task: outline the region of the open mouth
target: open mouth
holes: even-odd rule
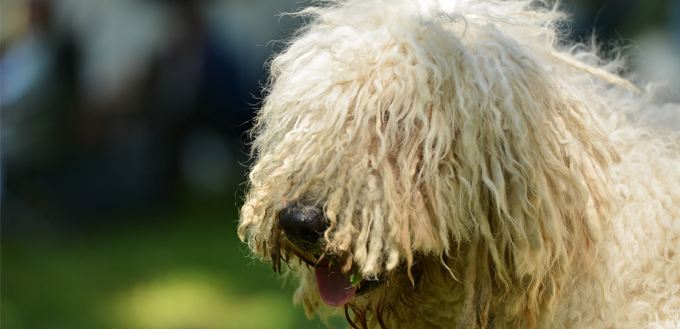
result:
[[[334,307],[342,306],[349,302],[354,296],[358,296],[366,294],[381,284],[381,280],[368,280],[363,278],[353,266],[349,272],[343,272],[343,262],[338,258],[324,254],[311,253],[312,257],[308,258],[298,252],[299,251],[292,252],[314,269],[316,282],[320,297],[327,304]],[[309,258],[318,260],[310,263]]]
[[[348,303],[354,296],[365,294],[380,285],[380,280],[366,280],[357,271],[352,271],[353,274],[343,273],[341,265],[325,258],[323,258],[315,268],[315,276],[318,290],[322,300],[331,306],[337,307]]]
[[[331,306],[337,307],[345,304],[353,298],[360,284],[356,278],[355,274],[349,275],[342,272],[342,267],[338,264],[323,258],[315,268],[315,276],[318,290],[322,300]]]

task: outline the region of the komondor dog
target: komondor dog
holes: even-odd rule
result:
[[[249,189],[240,215],[239,234],[256,255],[273,264],[274,269],[289,268],[301,281],[294,300],[303,304],[308,314],[344,313],[353,328],[680,328],[680,137],[670,120],[680,115],[678,105],[655,105],[650,95],[614,73],[622,67],[619,60],[598,60],[597,49],[562,42],[563,15],[552,5],[541,2],[486,0],[346,0],[323,2],[300,12],[309,21],[270,63],[271,75],[253,133],[254,164],[249,175]]]

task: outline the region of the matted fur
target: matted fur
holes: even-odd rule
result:
[[[278,226],[278,215],[286,203],[301,200],[322,206],[330,226],[325,233],[326,253],[343,256],[346,271],[357,270],[365,279],[379,278],[384,284],[367,295],[355,297],[346,310],[354,326],[402,328],[549,328],[677,328],[680,324],[680,139],[677,133],[644,126],[643,111],[652,104],[629,83],[608,71],[617,69],[618,62],[601,63],[590,49],[558,46],[557,24],[565,19],[556,7],[533,1],[465,1],[353,0],[326,2],[300,12],[311,20],[271,62],[271,76],[253,132],[255,162],[250,173],[248,197],[241,210],[239,234],[256,254],[278,267],[283,258],[302,278],[296,298],[310,313],[333,311],[321,303],[311,269],[289,262],[296,252]],[[680,116],[680,107],[668,104],[661,113]]]

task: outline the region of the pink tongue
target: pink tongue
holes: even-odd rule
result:
[[[351,282],[347,276],[341,272],[340,266],[336,265],[329,266],[331,267],[326,266],[315,268],[315,275],[320,296],[328,305],[336,307],[344,305],[354,296],[357,286],[352,286]]]

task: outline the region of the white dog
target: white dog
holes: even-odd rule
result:
[[[302,280],[294,300],[302,303],[309,314],[344,311],[352,327],[425,328],[680,328],[680,137],[675,130],[647,125],[644,116],[652,101],[612,71],[620,67],[617,61],[604,62],[583,46],[560,45],[558,26],[564,15],[541,2],[488,0],[482,1],[349,0],[325,2],[300,12],[311,20],[271,62],[271,76],[254,131],[254,158],[247,198],[241,210],[239,234],[252,250],[279,270],[283,259]],[[680,116],[679,106],[666,104],[655,114]]]

